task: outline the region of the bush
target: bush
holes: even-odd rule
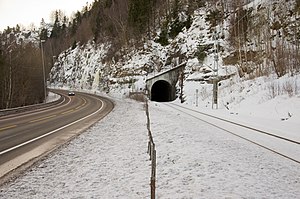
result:
[[[173,23],[171,25],[170,34],[169,34],[171,38],[175,38],[181,31],[182,33],[182,30],[185,26],[185,22],[183,22],[179,21],[179,20],[178,16]]]
[[[208,13],[206,18],[204,19],[209,22],[210,22],[211,26],[214,27],[221,22],[222,18],[222,15],[220,11],[216,9],[217,10],[209,10],[209,13]]]
[[[140,102],[145,102],[147,99],[146,95],[142,92],[131,92],[133,93],[129,93],[129,98]]]
[[[204,62],[204,60],[207,56],[207,52],[211,49],[213,48],[213,44],[209,44],[207,45],[198,45],[196,55],[198,59],[199,62],[202,63]]]
[[[161,44],[163,46],[165,46],[169,44],[168,39],[168,31],[165,29],[163,29],[162,32],[161,31],[159,38],[155,41]]]
[[[276,97],[276,96],[283,95],[287,95],[290,97],[297,95],[299,93],[299,89],[297,86],[297,78],[292,78],[284,82],[273,82],[268,85],[269,95],[270,98],[272,99]]]

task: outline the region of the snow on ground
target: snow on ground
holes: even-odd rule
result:
[[[57,94],[52,92],[49,92],[47,97],[46,102],[49,103],[57,100],[61,97]]]
[[[295,163],[224,132],[189,116],[170,109],[162,103],[150,102],[150,108],[151,128],[157,151],[157,198],[273,198],[300,198],[300,166]],[[146,118],[143,103],[125,100],[116,100],[116,106],[112,113],[87,131],[40,162],[18,179],[0,188],[0,198],[120,198],[150,198],[150,175],[151,171],[149,157],[147,153],[147,140]]]
[[[289,75],[277,79],[271,76],[269,77],[262,77],[250,80],[244,81],[232,78],[221,82],[218,93],[218,110],[212,110],[212,85],[204,84],[194,81],[185,83],[186,100],[185,105],[200,111],[218,116],[222,118],[234,121],[257,128],[275,133],[282,136],[291,138],[300,141],[300,135],[299,131],[300,127],[300,75],[296,75],[292,77],[288,76]],[[196,97],[196,89],[198,89],[198,97]]]
[[[112,113],[86,132],[42,161],[23,176],[7,186],[1,188],[0,194],[0,198],[103,198],[149,198],[148,186],[149,182],[149,164],[147,152],[147,131],[145,125],[145,114],[141,104],[127,102],[118,103]]]
[[[271,153],[239,139],[211,126],[177,112],[168,110],[161,104],[157,104],[152,110],[152,131],[155,132],[154,138],[157,148],[158,159],[157,174],[158,198],[296,198],[300,196],[300,176],[299,165],[285,160]]]

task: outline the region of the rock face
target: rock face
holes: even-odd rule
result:
[[[282,0],[274,1],[245,1],[235,6],[229,2],[219,5],[204,5],[194,11],[192,15],[187,15],[185,11],[178,13],[178,21],[172,21],[168,31],[161,27],[157,27],[153,36],[145,38],[143,45],[137,46],[130,44],[117,50],[111,55],[112,44],[108,42],[99,44],[91,41],[83,45],[78,45],[61,53],[50,72],[50,85],[84,89],[93,89],[108,92],[118,92],[126,95],[130,92],[143,90],[145,86],[145,79],[158,73],[172,68],[186,61],[184,81],[195,81],[204,84],[211,84],[213,77],[217,75],[220,81],[235,77],[242,80],[254,78],[275,73],[279,77],[289,72],[294,73],[300,68],[293,64],[300,60],[299,52],[295,51],[300,45],[294,38],[300,31],[299,16],[299,5],[294,1],[282,3]],[[189,25],[183,26],[174,34],[174,26],[180,24],[186,24],[189,18]],[[162,43],[163,31],[167,31],[167,40]]]

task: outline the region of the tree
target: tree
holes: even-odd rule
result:
[[[0,55],[0,109],[2,109],[6,107],[6,104],[5,104],[7,96],[7,89],[6,84],[7,74],[6,69],[5,58],[2,53],[2,49]]]
[[[169,44],[168,37],[169,39],[168,30],[168,23],[165,23],[165,24],[162,28],[161,32],[158,39],[155,41],[161,44],[163,46],[165,46]]]
[[[61,28],[59,18],[59,13],[60,12],[56,11],[55,19],[52,30],[50,37],[53,38],[57,38],[59,37],[61,32]]]
[[[295,11],[298,13],[300,13],[300,0],[296,0]]]
[[[6,33],[0,34],[0,41],[2,44],[0,47],[0,109],[9,108],[32,104],[41,102],[43,98],[43,89],[42,85],[43,77],[41,71],[41,61],[40,50],[33,43],[29,42],[22,42],[20,43],[16,42],[17,38],[12,34],[4,32]]]
[[[130,0],[129,3],[129,11],[128,15],[129,19],[128,18],[129,24],[134,30],[134,32],[138,33],[139,34],[145,33],[145,31],[146,29],[149,33],[149,23],[150,23],[149,19],[151,19],[152,9],[153,4],[153,0]]]

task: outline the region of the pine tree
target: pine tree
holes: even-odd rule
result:
[[[149,25],[151,17],[153,4],[154,0],[130,0],[129,3],[129,11],[128,15],[129,19],[128,20],[130,25],[135,31],[136,32],[140,34],[145,32],[145,30],[148,30],[149,32]]]
[[[53,25],[53,30],[52,28],[51,36],[49,37],[54,38],[55,38],[59,37],[61,28],[60,26],[59,17],[58,19],[59,15],[58,17],[58,11],[56,11],[55,17],[55,21]]]

